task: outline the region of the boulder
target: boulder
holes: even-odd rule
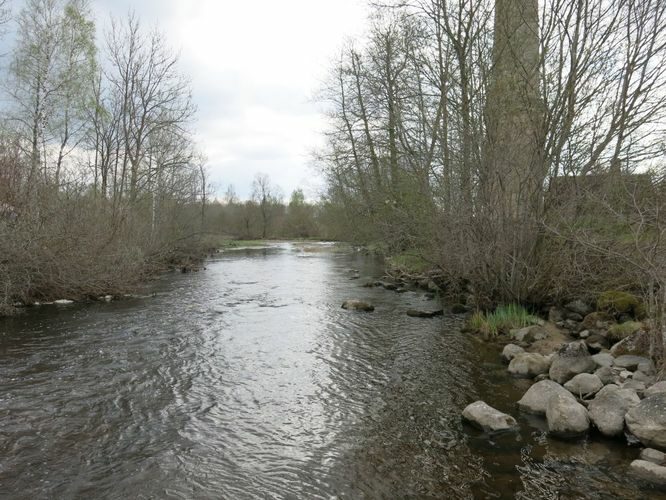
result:
[[[546,409],[546,416],[549,432],[555,436],[566,438],[577,437],[587,432],[590,422],[587,409],[579,403],[569,394],[555,394],[549,400]]]
[[[626,389],[621,389],[614,385],[608,385],[598,392],[595,398],[589,403],[588,408],[589,415],[592,421],[602,434],[609,437],[617,436],[622,434],[624,427],[624,417],[628,409],[636,405],[640,402],[640,398],[633,391]]]
[[[666,467],[655,464],[649,461],[641,460],[635,460],[630,464],[630,468],[638,477],[660,486],[666,486]]]
[[[643,382],[630,379],[621,384],[620,387],[623,389],[629,389],[636,392],[639,397],[643,396],[646,389],[645,383]]]
[[[412,309],[408,309],[406,314],[411,317],[426,318],[430,318],[443,315],[443,310],[427,311]]]
[[[584,317],[591,312],[592,312],[592,308],[587,304],[581,300],[575,300],[565,305],[565,309],[570,312],[579,314]]]
[[[344,309],[349,310],[369,312],[374,311],[374,306],[366,302],[358,300],[347,300],[343,302],[341,307]]]
[[[593,373],[598,376],[604,385],[612,384],[620,380],[616,372],[609,367],[601,367]]]
[[[562,394],[572,398],[570,393],[563,387],[557,383],[550,380],[544,380],[538,382],[531,386],[517,403],[520,410],[528,413],[540,415],[545,415],[548,402],[551,397],[555,395]]]
[[[644,383],[646,387],[653,384],[654,380],[654,376],[648,375],[641,371],[637,371],[633,373],[633,380],[637,381],[642,382]]]
[[[559,383],[565,383],[576,375],[582,373],[587,373],[595,371],[596,365],[591,356],[584,341],[579,341],[564,345],[555,355],[549,371],[550,378]]]
[[[649,366],[651,363],[651,361],[645,357],[633,355],[621,355],[615,359],[614,364],[617,367],[625,369],[631,371],[637,370],[639,365],[644,364],[644,366]]]
[[[510,333],[510,337],[514,340],[521,342],[525,342],[530,343],[548,338],[548,333],[546,329],[541,326],[535,325],[513,330]]]
[[[525,352],[523,348],[514,344],[508,344],[503,348],[502,355],[503,359],[509,362],[517,355]]]
[[[611,347],[611,354],[617,357],[624,355],[635,355],[644,357],[648,355],[650,343],[649,335],[643,330],[639,330],[639,331],[619,342]]]
[[[584,319],[582,315],[578,313],[574,312],[568,312],[566,316],[566,319],[579,323],[580,322]]]
[[[598,353],[610,347],[610,343],[607,338],[601,335],[597,334],[592,334],[585,338],[584,340],[590,352]]]
[[[591,331],[606,330],[614,323],[614,318],[609,314],[605,312],[592,312],[585,316],[582,322],[582,327]]]
[[[662,465],[666,464],[666,453],[650,448],[646,448],[641,451],[639,459],[654,463],[658,465]]]
[[[666,393],[666,381],[661,381],[652,385],[646,389],[644,393],[645,397],[647,397],[660,393]]]
[[[625,416],[625,421],[630,432],[640,440],[645,446],[654,447],[660,449],[666,449],[666,393],[658,393],[647,397],[638,404],[630,409]]]
[[[604,385],[600,378],[596,375],[587,373],[583,373],[573,377],[571,380],[564,384],[564,387],[574,395],[582,399],[589,398],[601,390]]]
[[[465,408],[462,413],[463,418],[475,426],[487,432],[497,432],[515,429],[518,425],[515,419],[511,416],[503,413],[493,408],[482,401],[476,401]]]
[[[508,371],[515,376],[531,378],[549,371],[551,360],[550,358],[536,353],[530,353],[524,352],[514,356],[509,365]]]
[[[605,352],[601,352],[592,356],[592,359],[598,367],[609,367],[613,366],[615,358],[609,353]]]

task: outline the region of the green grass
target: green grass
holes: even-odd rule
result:
[[[501,334],[508,334],[510,330],[517,328],[521,328],[539,323],[539,319],[521,306],[516,304],[507,304],[509,305],[498,306],[493,312],[485,313],[478,311],[468,320],[468,328],[481,334],[486,338],[496,337]]]
[[[633,321],[629,321],[621,324],[612,325],[609,329],[607,337],[611,342],[616,343],[633,334],[642,328],[643,328],[643,324],[639,322]]]

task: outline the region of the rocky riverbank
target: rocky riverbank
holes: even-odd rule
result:
[[[507,369],[513,376],[533,379],[534,383],[516,403],[516,410],[545,418],[550,436],[557,439],[569,439],[589,435],[593,439],[596,434],[624,441],[629,446],[644,445],[639,459],[627,464],[628,472],[666,489],[666,400],[666,382],[647,355],[647,334],[640,321],[641,313],[638,307],[615,313],[606,310],[596,311],[582,301],[575,301],[562,308],[551,308],[548,321],[542,325],[512,330],[499,355],[508,365]],[[500,413],[477,400],[463,411],[463,419],[486,431],[505,431],[507,426],[491,426],[489,422],[517,422],[513,416]]]

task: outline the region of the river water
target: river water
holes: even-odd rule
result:
[[[282,243],[261,249],[241,249],[219,255],[200,273],[166,275],[150,285],[151,296],[110,303],[35,308],[12,320],[0,320],[0,498],[309,498],[657,498],[663,495],[632,479],[626,470],[640,450],[596,436],[573,443],[548,439],[542,419],[520,415],[514,405],[530,384],[509,378],[496,349],[460,332],[462,318],[451,315],[430,319],[410,318],[404,312],[410,307],[438,308],[419,291],[398,294],[379,288],[362,288],[363,281],[381,276],[380,261],[329,246]],[[521,432],[491,437],[460,423],[463,406],[479,398],[519,418]],[[339,307],[348,298],[367,299],[377,307],[373,313],[348,312]],[[361,278],[355,280],[351,269],[359,270]]]

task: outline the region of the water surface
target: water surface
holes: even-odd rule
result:
[[[462,318],[451,315],[428,320],[405,316],[407,308],[438,308],[421,292],[395,293],[379,288],[361,288],[363,281],[381,276],[380,261],[327,246],[282,243],[263,249],[236,250],[211,260],[201,273],[167,275],[150,285],[154,296],[106,304],[34,308],[16,319],[0,320],[0,497],[7,498],[505,498],[657,498],[663,495],[631,479],[626,470],[640,450],[597,436],[572,444],[546,438],[543,419],[519,415],[514,404],[530,384],[509,378],[496,349],[460,332]],[[491,437],[460,423],[463,406],[479,398],[519,418],[521,432]],[[347,312],[339,307],[348,298],[367,299],[377,307],[374,313]]]

